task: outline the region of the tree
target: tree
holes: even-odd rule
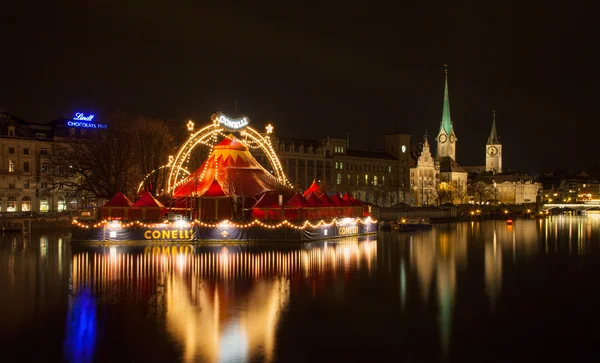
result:
[[[483,182],[479,181],[474,183],[470,184],[470,194],[472,194],[476,199],[478,196],[479,202],[480,204],[485,201],[490,197],[492,191],[490,186]]]
[[[162,120],[142,117],[138,117],[133,120],[132,129],[133,157],[138,170],[140,174],[138,179],[144,181],[144,187],[154,195],[162,194],[166,188],[168,174],[167,170],[159,171],[159,168],[167,164],[170,153],[174,151],[173,142],[174,138],[169,127]]]
[[[437,198],[438,202],[440,205],[445,203],[452,202],[454,195],[454,189],[451,183],[445,182],[441,182],[436,189]]]

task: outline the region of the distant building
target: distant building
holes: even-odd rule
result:
[[[489,193],[486,196],[486,201],[496,201],[505,204],[521,204],[536,203],[542,190],[542,183],[527,175],[521,174],[487,174],[479,174],[475,179],[471,180],[473,184],[481,182],[487,184]]]
[[[451,185],[453,198],[452,202],[456,204],[463,202],[467,192],[467,185],[468,173],[462,169],[456,160],[456,155],[457,139],[453,123],[451,119],[448,84],[448,77],[446,68],[445,77],[445,82],[442,118],[438,135],[436,138],[437,144],[437,159],[440,165],[439,172],[439,182],[445,182]]]
[[[315,179],[327,192],[352,193],[354,197],[367,202],[384,206],[388,206],[405,201],[410,191],[409,165],[410,135],[396,133],[385,135],[385,146],[383,151],[377,151],[353,149],[348,147],[348,140],[328,137],[319,140],[279,137],[273,137],[273,144],[276,148],[285,173],[292,184],[299,189],[307,189]],[[257,155],[257,159],[266,165],[261,157]]]
[[[486,145],[486,171],[494,174],[498,173],[502,173],[502,145],[496,131],[496,116],[494,110],[493,116],[493,120],[491,132]]]
[[[424,141],[420,149],[413,154],[413,158],[410,170],[410,184],[414,200],[411,200],[412,204],[419,206],[435,205],[437,201],[437,194],[436,190],[439,182],[439,164],[431,154],[430,148],[426,135]]]

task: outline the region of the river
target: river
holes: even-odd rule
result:
[[[590,361],[595,356],[600,327],[600,220],[587,217],[554,216],[546,220],[517,220],[512,227],[500,221],[469,222],[434,226],[432,231],[409,233],[387,232],[374,236],[304,244],[255,244],[251,245],[72,247],[68,230],[34,230],[31,239],[5,233],[0,243],[0,344],[2,361],[139,362],[181,361],[192,362],[400,362],[515,362],[553,360],[562,357],[571,361]]]

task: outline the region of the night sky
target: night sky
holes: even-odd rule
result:
[[[347,131],[351,132],[351,147],[382,149],[383,133],[397,131],[413,134],[413,141],[420,141],[427,128],[431,143],[440,126],[443,99],[444,63],[449,65],[451,113],[458,139],[458,162],[463,165],[485,165],[484,148],[492,122],[492,111],[496,109],[498,130],[504,145],[504,168],[527,172],[550,171],[556,168],[588,169],[598,163],[600,96],[597,55],[598,37],[592,10],[574,2],[552,7],[541,1],[492,2],[415,1],[408,5],[383,5],[377,2],[344,2],[325,6],[319,2],[256,2],[246,5],[218,3],[205,6],[202,1],[79,1],[38,2],[14,2],[2,5],[2,45],[0,107],[30,122],[48,122],[59,115],[81,110],[101,113],[115,109],[171,120],[174,127],[184,127],[184,120],[207,121],[211,112],[232,110],[237,99],[240,111],[249,116],[257,127],[271,119],[280,135],[316,138],[324,136],[345,137]]]

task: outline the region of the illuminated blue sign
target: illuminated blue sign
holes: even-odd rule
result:
[[[90,114],[91,115],[86,115],[82,113],[75,113],[73,119],[67,122],[67,125],[71,127],[87,128],[96,129],[108,129],[107,125],[92,122],[95,116],[96,115]]]

